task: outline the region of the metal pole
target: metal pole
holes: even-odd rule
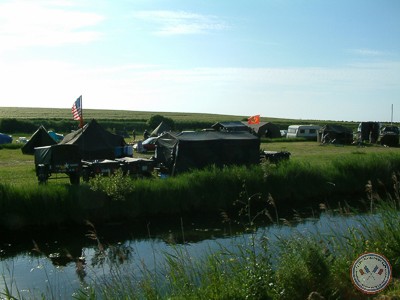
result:
[[[393,122],[393,103],[391,106],[391,126]]]

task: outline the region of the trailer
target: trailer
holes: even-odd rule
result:
[[[311,140],[317,140],[317,134],[321,127],[317,125],[290,125],[287,132],[286,137],[289,138],[305,138]]]
[[[156,162],[152,159],[125,157],[114,159],[106,159],[82,160],[82,156],[78,146],[71,144],[59,144],[35,148],[35,169],[39,184],[45,183],[55,174],[66,174],[69,178],[71,184],[79,184],[81,178],[86,182],[97,176],[109,176],[113,174],[118,170],[122,171],[124,175],[130,176],[135,178],[150,177],[155,167]]]
[[[80,180],[80,174],[82,166],[81,158],[78,146],[74,145],[52,145],[50,146],[38,147],[34,148],[34,155],[35,169],[39,184],[47,183],[48,179],[54,174],[66,174],[69,178],[71,184],[79,184]]]

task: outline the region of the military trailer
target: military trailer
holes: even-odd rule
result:
[[[78,146],[74,145],[55,145],[40,147],[36,147],[34,151],[34,158],[36,175],[40,184],[46,183],[53,174],[66,174],[69,178],[71,184],[79,184],[80,180],[81,165],[81,158]]]
[[[82,175],[83,179],[86,183],[91,178],[93,178],[98,175],[107,176],[109,176],[115,173],[121,166],[119,162],[115,160],[105,159],[101,160],[85,161],[82,161]]]

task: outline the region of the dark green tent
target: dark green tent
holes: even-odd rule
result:
[[[83,128],[75,131],[65,136],[63,140],[59,144],[71,144],[78,145],[83,159],[115,159],[115,152],[117,147],[121,147],[126,145],[123,137],[118,135],[113,134],[106,130],[101,126],[93,119],[90,123],[86,124]]]
[[[43,126],[40,126],[35,133],[31,136],[29,140],[21,149],[22,153],[25,154],[34,154],[34,148],[37,147],[48,146],[53,145],[58,143],[49,135],[49,134]]]
[[[353,132],[351,129],[341,125],[333,124],[327,124],[320,129],[321,135],[321,142],[327,144],[327,143],[338,144],[351,144],[353,141]]]
[[[260,122],[257,124],[248,124],[247,122],[243,122],[243,124],[250,128],[250,131],[254,132],[258,137],[263,138],[261,137],[272,138],[280,138],[281,136],[280,130],[278,126],[270,122]]]
[[[248,132],[242,131],[225,132],[213,131],[202,131],[198,132],[186,132],[175,135],[167,133],[159,137],[156,143],[157,146],[155,155],[157,162],[165,165],[170,171],[172,175],[192,169],[202,168],[211,165],[215,165],[219,167],[226,165],[247,165],[259,163],[260,151],[259,153],[260,140],[255,136]]]
[[[249,131],[249,130],[248,126],[244,124],[240,121],[227,121],[225,122],[218,122],[212,125],[211,128],[217,131],[227,131],[231,132],[236,131]]]

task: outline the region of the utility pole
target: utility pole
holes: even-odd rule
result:
[[[393,122],[393,103],[391,106],[391,126]]]

